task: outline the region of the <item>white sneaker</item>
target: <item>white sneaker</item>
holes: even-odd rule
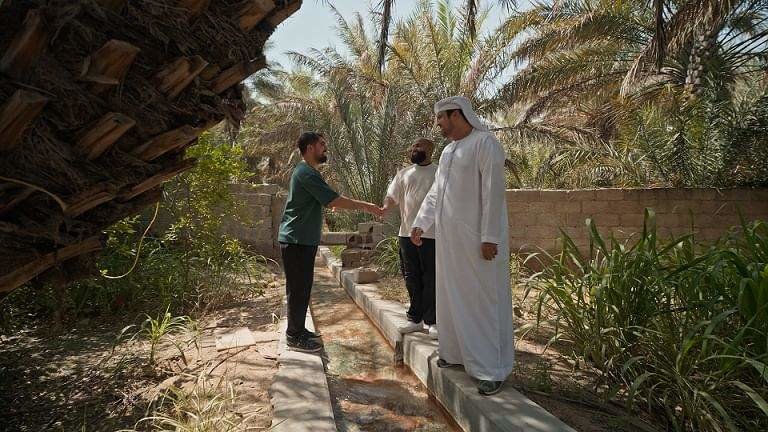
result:
[[[423,330],[423,324],[420,322],[413,322],[409,320],[406,324],[398,328],[398,331],[403,334],[410,333]]]
[[[430,325],[428,330],[428,334],[431,339],[437,340],[438,338],[438,331],[436,325]]]

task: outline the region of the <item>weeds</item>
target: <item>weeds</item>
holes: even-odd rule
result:
[[[534,366],[531,377],[532,381],[532,388],[535,390],[547,393],[552,392],[552,383],[553,385],[551,374],[552,364],[547,360],[539,360]]]
[[[145,319],[136,331],[136,325],[130,325],[122,329],[116,339],[115,346],[126,340],[126,336],[131,335],[127,339],[128,343],[137,339],[142,339],[148,341],[150,346],[148,355],[149,355],[148,361],[149,365],[155,365],[155,357],[158,346],[162,339],[168,336],[191,330],[193,333],[190,343],[194,343],[197,347],[197,338],[199,334],[198,326],[196,321],[187,316],[172,316],[167,306],[165,312],[155,318],[147,314]],[[184,358],[184,349],[181,342],[173,341],[174,344]]]
[[[140,419],[132,430],[125,430],[120,432],[134,432],[148,428],[155,431],[192,432],[224,432],[240,430],[246,425],[248,430],[263,430],[267,428],[257,428],[247,424],[259,414],[254,414],[244,417],[237,413],[235,407],[238,397],[233,385],[223,377],[215,382],[202,371],[196,378],[194,385],[191,389],[173,386],[168,389],[154,406],[152,414]],[[139,429],[140,425],[145,428]]]
[[[170,313],[198,316],[220,305],[261,295],[260,275],[265,269],[260,257],[252,254],[235,239],[222,234],[222,221],[239,213],[228,186],[230,182],[247,176],[239,147],[221,144],[211,134],[204,134],[196,146],[189,149],[190,155],[199,158],[199,163],[193,170],[166,184],[166,193],[156,222],[145,237],[144,234],[152,215],[146,214],[124,219],[105,230],[108,244],[96,263],[101,275],[76,282],[68,288],[65,307],[71,320],[87,317],[108,317],[138,313],[158,314],[164,310],[159,307],[170,305]],[[7,302],[9,311],[1,311],[0,324],[10,327],[14,325],[14,317],[29,314],[45,318],[61,307],[49,286],[38,290],[29,286],[14,292]]]
[[[346,247],[345,245],[330,245],[329,248],[331,252],[336,258],[341,259],[341,254]]]
[[[583,254],[565,233],[563,252],[552,260],[539,278],[538,320],[543,322],[544,312],[551,307],[555,312],[553,322],[558,338],[571,341],[579,356],[600,370],[614,392],[621,392],[631,407],[642,407],[665,419],[668,429],[677,431],[700,430],[766,430],[768,426],[768,352],[765,347],[768,336],[768,227],[762,222],[745,224],[712,247],[697,246],[693,234],[663,241],[657,237],[654,212],[647,210],[643,230],[639,237],[622,243],[613,238],[603,239],[592,221],[587,221],[591,238],[589,254]]]
[[[150,343],[149,363],[153,365],[157,346],[161,339],[167,335],[186,330],[189,318],[185,316],[179,317],[172,317],[167,308],[162,317],[154,318],[148,315],[146,320],[142,324],[140,332]]]
[[[399,238],[398,236],[390,236],[383,240],[376,246],[375,253],[375,262],[384,274],[388,276],[395,276],[401,274],[401,268]]]

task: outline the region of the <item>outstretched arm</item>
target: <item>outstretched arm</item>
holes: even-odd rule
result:
[[[382,216],[383,210],[374,204],[368,202],[351,199],[343,196],[331,188],[319,174],[310,172],[300,178],[303,186],[307,191],[325,207],[341,209],[356,210],[364,211],[378,217]]]
[[[392,210],[394,208],[398,206],[402,200],[402,187],[401,183],[400,171],[393,179],[388,186],[387,190],[382,207],[385,214]]]
[[[384,212],[383,209],[372,203],[349,198],[340,195],[326,206],[331,208],[363,211],[378,217],[382,216]]]
[[[387,196],[384,200],[384,202],[382,208],[385,214],[389,212],[394,208],[398,206],[397,202],[389,196]]]

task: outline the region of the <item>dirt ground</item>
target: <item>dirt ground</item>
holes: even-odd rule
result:
[[[115,344],[116,337],[123,327],[137,321],[104,323],[94,320],[83,320],[74,327],[54,334],[45,323],[0,336],[0,431],[113,431],[123,429],[149,430],[150,422],[138,420],[151,414],[148,409],[159,406],[162,413],[171,414],[187,409],[205,416],[214,416],[219,409],[226,414],[221,420],[239,425],[238,429],[269,427],[271,420],[271,406],[267,390],[277,369],[277,322],[281,311],[282,283],[277,273],[269,274],[263,296],[213,312],[198,321],[197,329],[166,337],[158,347],[155,366],[148,365],[149,343],[140,338]],[[255,345],[217,350],[217,335],[236,327],[245,327],[259,336]]]
[[[653,431],[654,429],[635,417],[629,416],[622,406],[613,402],[606,402],[595,390],[600,386],[597,372],[585,367],[578,368],[565,354],[569,352],[569,346],[564,343],[556,343],[544,350],[553,333],[551,329],[541,328],[516,339],[516,356],[515,367],[509,380],[516,389],[578,431],[590,432],[597,431]],[[535,310],[531,299],[523,299],[523,288],[519,287],[513,291],[514,301],[515,326],[517,330],[536,322]],[[382,298],[407,304],[409,300],[405,286],[401,276],[384,277],[378,284],[378,293]]]

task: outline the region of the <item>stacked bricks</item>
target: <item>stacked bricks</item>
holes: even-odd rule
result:
[[[362,243],[372,248],[376,246],[380,242],[389,236],[393,234],[392,228],[388,225],[376,222],[366,222],[358,224],[358,232],[363,236]]]
[[[657,189],[540,190],[507,190],[510,250],[514,252],[532,252],[541,249],[551,252],[558,252],[562,249],[561,229],[566,232],[580,249],[587,250],[589,243],[589,233],[585,222],[588,217],[594,220],[599,232],[605,238],[612,234],[618,239],[623,240],[642,231],[645,208],[652,208],[656,215],[657,233],[663,238],[693,233],[697,240],[708,242],[714,241],[731,228],[740,225],[739,211],[748,222],[757,219],[768,220],[768,189]]]
[[[345,245],[350,248],[373,249],[380,242],[393,234],[392,228],[387,225],[375,222],[365,222],[358,224],[358,232],[323,232],[321,240],[321,245]]]
[[[328,231],[322,233],[321,240],[321,245],[350,245],[351,243],[355,243],[356,239],[360,236],[357,232],[326,232]]]
[[[355,283],[371,283],[377,281],[380,275],[374,266],[368,266],[373,262],[375,255],[374,250],[377,244],[384,239],[392,229],[382,224],[374,222],[358,223],[358,232],[323,232],[321,244],[328,245],[347,245],[341,253],[342,268],[348,269]]]
[[[378,272],[375,268],[369,267],[363,267],[352,270],[352,277],[354,282],[360,284],[367,284],[375,282],[379,280],[379,276]]]
[[[356,248],[347,248],[341,252],[342,267],[347,268],[351,268],[360,267],[371,263],[374,257],[374,253],[372,250]]]

